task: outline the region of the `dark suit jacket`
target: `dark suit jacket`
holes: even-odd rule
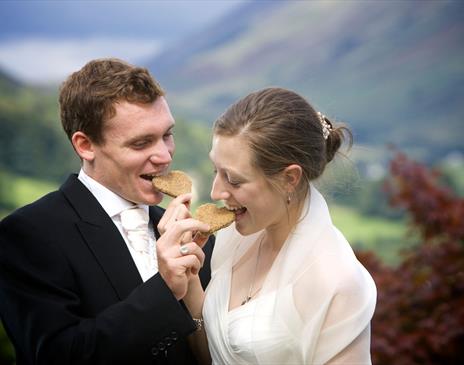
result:
[[[185,339],[195,328],[194,322],[182,303],[177,301],[158,273],[143,283],[126,245],[117,228],[94,197],[78,179],[76,175],[71,175],[60,190],[49,194],[32,204],[18,210],[0,222],[0,312],[5,328],[15,347],[18,365],[29,364],[196,364]],[[210,271],[209,262],[213,244],[213,239],[205,246],[206,260],[200,275],[204,286],[209,282]],[[155,228],[164,210],[158,207],[152,207],[149,212]]]

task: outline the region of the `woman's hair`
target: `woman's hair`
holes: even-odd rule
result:
[[[290,165],[295,164],[301,166],[303,173],[302,185],[300,184],[301,193],[306,193],[309,182],[319,177],[323,172],[326,166],[333,158],[347,136],[351,147],[352,135],[349,129],[344,126],[335,126],[327,117],[317,113],[314,109],[303,97],[292,91],[281,88],[272,87],[263,89],[252,93],[234,103],[215,121],[213,129],[214,134],[225,136],[240,136],[246,140],[253,154],[252,164],[263,172],[270,180]],[[323,123],[330,132],[325,140]]]
[[[62,125],[70,141],[75,131],[82,131],[95,143],[103,143],[103,132],[104,122],[115,115],[114,104],[120,101],[145,104],[153,102],[160,96],[164,96],[164,91],[151,75],[147,69],[133,66],[119,59],[110,58],[90,61],[80,70],[71,74],[61,86],[59,100]]]

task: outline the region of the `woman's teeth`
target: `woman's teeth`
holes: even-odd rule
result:
[[[232,211],[237,214],[241,214],[245,212],[248,209],[244,207],[233,207],[227,206],[227,210],[228,208],[231,212]]]

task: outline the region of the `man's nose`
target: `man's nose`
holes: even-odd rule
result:
[[[150,161],[155,164],[168,164],[172,162],[173,147],[171,149],[169,145],[168,147],[164,142],[160,141],[153,148],[152,153],[150,157]]]

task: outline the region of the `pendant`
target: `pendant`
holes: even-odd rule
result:
[[[250,298],[252,297],[248,296],[245,298],[246,299],[242,301],[241,305],[243,305],[247,303],[252,299]]]

